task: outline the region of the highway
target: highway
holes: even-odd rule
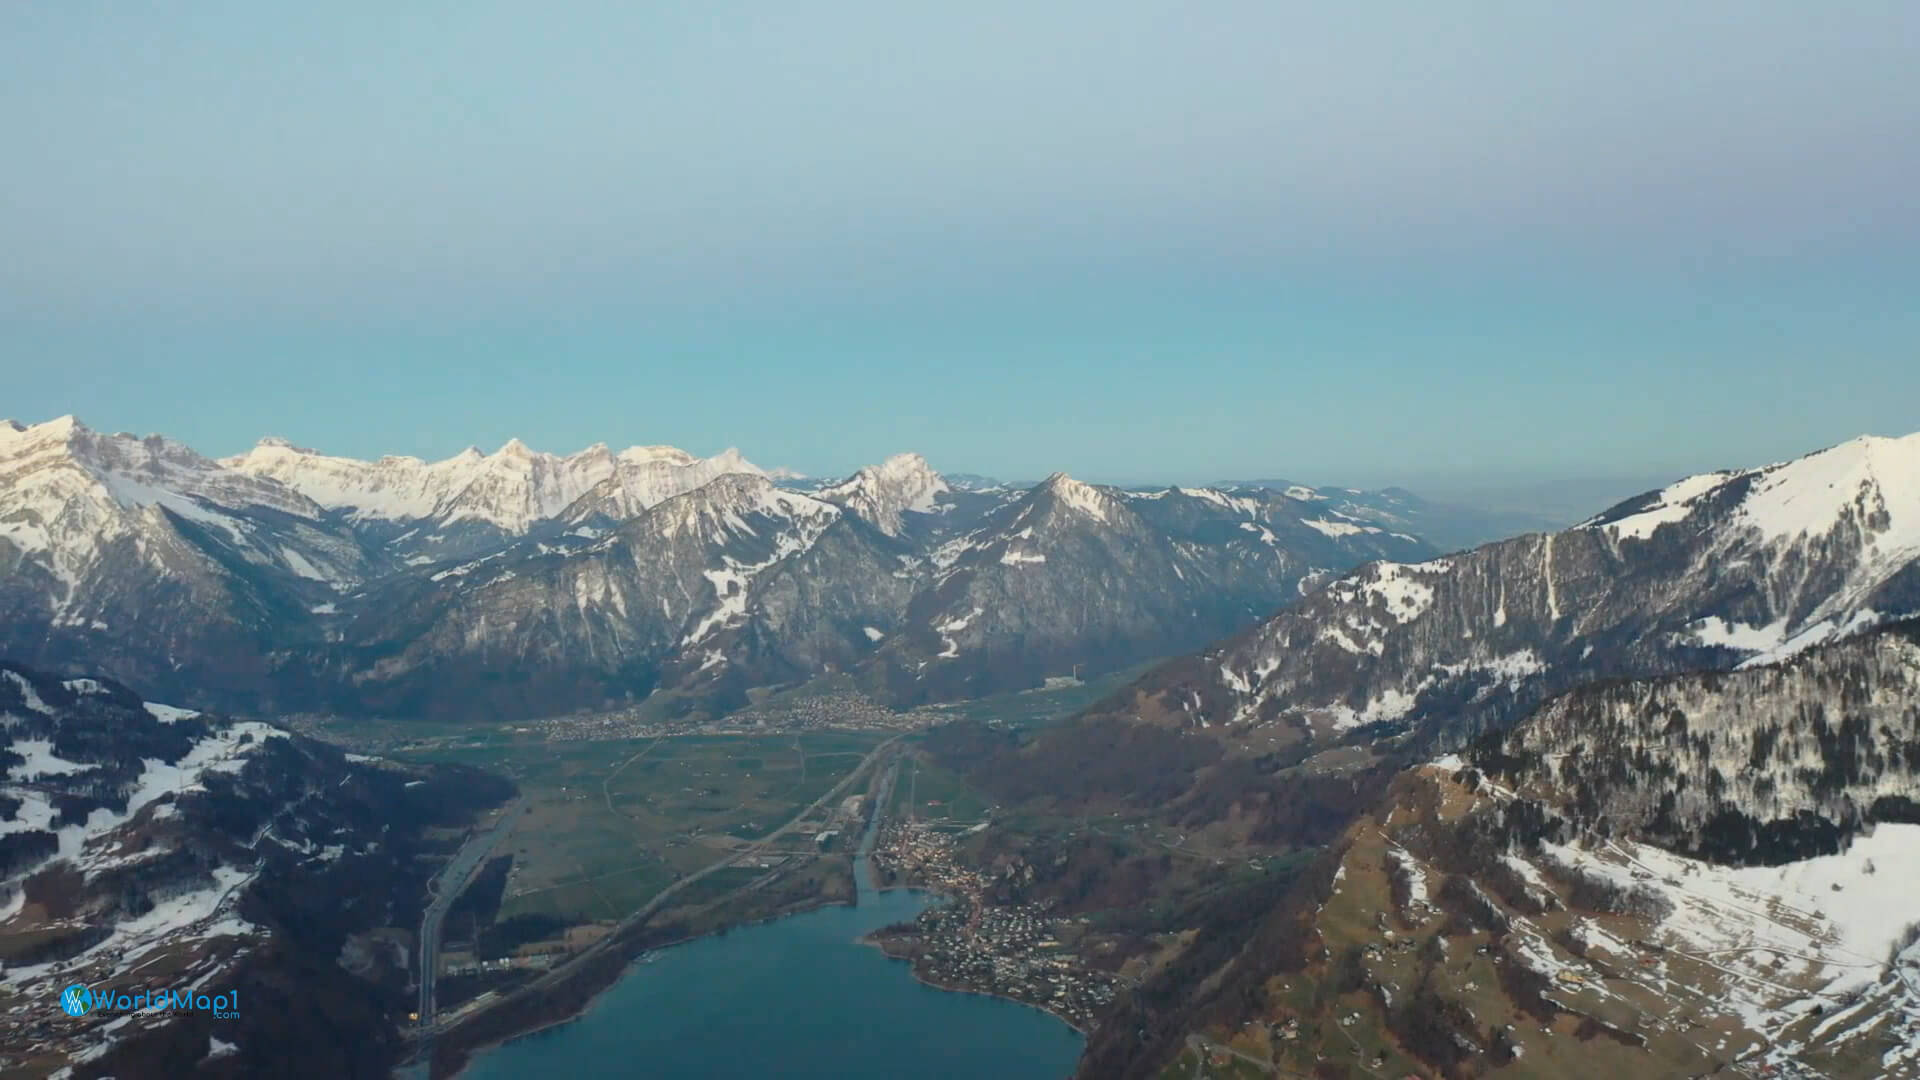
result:
[[[507,833],[518,814],[530,808],[517,800],[506,809],[492,828],[470,836],[429,885],[431,899],[423,915],[419,939],[419,1030],[431,1030],[435,1014],[435,990],[441,935],[446,914],[501,837]]]
[[[459,1014],[452,1023],[461,1023],[510,1001],[523,1000],[526,995],[536,994],[563,981],[579,963],[603,950],[618,945],[621,933],[642,923],[658,911],[679,891],[746,858],[760,854],[769,846],[799,826],[802,821],[839,799],[900,741],[903,735],[893,737],[873,748],[845,778],[778,828],[764,837],[734,851],[712,864],[676,880],[618,923],[613,931],[566,962],[538,976],[516,991],[491,1001],[477,1009]],[[435,1032],[424,1010],[418,1032],[429,1037]]]

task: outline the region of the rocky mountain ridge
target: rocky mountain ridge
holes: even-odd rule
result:
[[[1431,746],[1457,745],[1483,729],[1501,726],[1552,694],[1595,679],[1646,676],[1764,662],[1920,610],[1920,434],[1900,439],[1862,438],[1777,466],[1693,477],[1624,503],[1566,532],[1524,536],[1426,562],[1368,564],[1229,642],[1150,674],[1108,709],[1179,726],[1217,726],[1238,735],[1329,743],[1397,731]]]
[[[305,709],[401,715],[486,708],[527,715],[632,704],[664,689],[706,714],[744,704],[749,691],[849,670],[890,703],[918,702],[1016,689],[1108,671],[1234,631],[1362,560],[1431,554],[1420,541],[1278,493],[1231,494],[1205,489],[1123,492],[1056,477],[1032,491],[952,486],[915,454],[899,455],[837,483],[800,485],[770,477],[731,451],[705,460],[665,446],[546,455],[513,441],[491,456],[471,450],[441,463],[394,457],[357,463],[267,439],[246,454],[216,462],[167,439],[96,435],[69,419],[0,431],[0,652],[54,668],[107,671],[164,696],[232,709]],[[987,613],[994,641],[958,630],[973,606]]]

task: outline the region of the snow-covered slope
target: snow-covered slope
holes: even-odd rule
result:
[[[206,1050],[193,1025],[217,1018],[183,1009],[102,1010],[49,1025],[47,1009],[73,983],[135,995],[165,989],[220,994],[235,1015],[216,1019],[242,1076],[284,1073],[289,1046],[319,1075],[384,1075],[400,1010],[366,1005],[381,998],[379,972],[349,973],[338,962],[349,936],[418,917],[423,881],[423,826],[469,819],[475,809],[507,798],[506,783],[461,770],[455,775],[358,760],[270,725],[149,705],[123,686],[100,678],[62,679],[0,661],[0,1003],[0,1054],[15,1063],[32,1057],[44,1070],[65,1064],[121,1076],[186,1075]],[[301,986],[300,1009],[276,1008],[274,989]],[[355,1039],[339,1040],[340,1020],[355,1015]],[[336,1042],[360,1044],[344,1054]]]
[[[1920,796],[1920,623],[1906,623],[1814,649],[1769,668],[1592,684],[1551,700],[1503,734],[1398,774],[1355,777],[1380,793],[1325,856],[1314,884],[1265,917],[1305,949],[1243,952],[1228,975],[1204,971],[1195,981],[1260,985],[1265,993],[1221,996],[1196,1039],[1217,1044],[1253,1029],[1281,1036],[1246,1046],[1255,1060],[1291,1074],[1324,1060],[1389,1075],[1564,1076],[1920,1077]]]
[[[1712,530],[1723,535],[1718,546],[1732,556],[1754,559],[1757,571],[1796,590],[1782,618],[1764,622],[1706,618],[1695,631],[1702,641],[1749,653],[1748,663],[1767,663],[1874,622],[1914,611],[1877,611],[1863,598],[1920,560],[1920,432],[1903,438],[1864,436],[1791,462],[1751,470],[1698,475],[1622,505],[1580,526],[1619,539],[1651,540],[1663,531],[1681,536]],[[1847,564],[1838,579],[1808,582],[1801,567],[1836,547],[1847,552]],[[1809,585],[1819,590],[1807,604]]]
[[[410,457],[385,457],[373,462],[328,456],[271,437],[244,454],[223,460],[222,464],[241,474],[271,478],[359,525],[411,525],[414,529],[395,538],[427,538],[479,524],[508,537],[524,535],[541,522],[559,518],[573,523],[591,517],[617,521],[730,473],[760,474],[760,470],[733,449],[705,460],[669,446],[636,446],[616,453],[601,443],[566,457],[532,450],[515,438],[490,455],[471,448],[437,463]]]
[[[918,454],[898,454],[877,465],[864,467],[842,482],[816,486],[812,494],[841,507],[886,534],[922,547],[936,544],[976,526],[988,513],[1020,497],[1021,491],[1000,488],[981,490],[951,484]]]
[[[106,435],[92,431],[70,416],[32,426],[0,421],[0,543],[62,584],[56,603],[67,608],[79,600],[73,587],[98,568],[103,553],[121,539],[135,538],[143,556],[159,558],[151,546],[165,543],[160,534],[176,534],[173,522],[248,562],[322,580],[352,580],[365,570],[365,557],[351,540],[323,523],[321,507],[272,479],[234,472],[163,436]],[[0,551],[0,568],[24,569]]]
[[[934,548],[926,559],[933,576],[925,592],[914,600],[904,626],[877,654],[868,680],[898,701],[1040,686],[1048,678],[1096,675],[1186,649],[1235,629],[1297,598],[1318,577],[1382,555],[1419,556],[1432,551],[1418,540],[1366,526],[1331,534],[1303,516],[1300,505],[1269,491],[1229,494],[1209,489],[1175,489],[1143,493],[1091,485],[1061,473],[986,517],[978,527]]]
[[[1781,466],[1696,477],[1631,501],[1566,532],[1516,538],[1421,564],[1367,566],[1248,633],[1148,679],[1113,708],[1187,724],[1275,725],[1323,739],[1374,722],[1454,740],[1503,721],[1549,694],[1598,677],[1647,675],[1766,662],[1843,634],[1919,611],[1920,435],[1900,439],[1859,439]]]
[[[275,644],[307,635],[307,615],[378,572],[382,563],[343,525],[327,520],[322,508],[270,479],[235,473],[165,438],[99,434],[66,417],[33,427],[0,423],[0,654],[48,666],[106,670],[173,694],[204,683],[210,668],[231,688],[260,689],[260,655]]]
[[[376,669],[353,675],[363,697],[392,709],[459,710],[476,704],[460,687],[447,685],[455,672],[522,671],[520,693],[533,696],[499,704],[516,709],[573,707],[655,687],[674,658],[696,659],[691,671],[712,670],[727,660],[713,641],[751,618],[758,578],[807,552],[844,515],[833,504],[779,488],[760,474],[734,473],[657,504],[583,547],[558,548],[532,541],[369,594],[345,632],[350,644],[385,656]]]
[[[929,514],[937,512],[938,497],[949,492],[948,485],[919,454],[903,453],[889,458],[879,465],[863,467],[847,480],[819,490],[816,496],[842,506],[864,518],[889,535],[899,536],[904,528],[902,517],[904,513]]]
[[[550,455],[513,441],[490,455],[472,449],[443,461],[339,459],[268,438],[243,455],[214,462],[162,437],[97,436],[70,420],[0,432],[0,650],[48,668],[101,670],[191,705],[385,711],[582,708],[672,688],[736,700],[748,689],[866,666],[869,686],[898,701],[994,692],[1105,670],[1196,646],[1311,592],[1324,579],[1371,558],[1419,558],[1432,552],[1418,540],[1323,504],[1274,493],[1188,488],[1131,493],[1055,476],[1033,489],[960,490],[908,453],[804,493],[780,486],[733,450],[705,459],[663,446]]]
[[[1357,990],[1329,1005],[1265,1013],[1229,1005],[1213,1038],[1224,1040],[1238,1023],[1292,1025],[1288,1038],[1273,1041],[1272,1059],[1289,1072],[1315,1059],[1374,1066],[1381,1075],[1445,1073],[1471,1061],[1484,1076],[1793,1076],[1871,1079],[1920,1077],[1920,914],[1909,901],[1920,882],[1920,824],[1885,823],[1854,836],[1846,848],[1773,866],[1739,867],[1673,852],[1590,821],[1547,836],[1513,829],[1535,815],[1515,792],[1459,769],[1457,760],[1410,773],[1378,809],[1347,832],[1330,889],[1308,918],[1325,964],[1276,973],[1267,1001],[1326,1001],[1297,991],[1336,980]],[[1389,1036],[1390,1058],[1355,1055],[1355,1047],[1379,1045]]]

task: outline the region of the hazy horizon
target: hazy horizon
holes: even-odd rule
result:
[[[799,9],[724,7],[652,12],[613,4],[338,5],[294,12],[210,2],[183,10],[17,5],[0,12],[0,111],[18,151],[0,182],[0,361],[9,373],[4,411],[27,421],[74,412],[101,429],[167,433],[217,456],[273,433],[338,455],[439,457],[516,436],[542,448],[664,442],[829,476],[908,448],[958,472],[1197,481],[1273,474],[1352,486],[1521,484],[1593,475],[1656,476],[1783,460],[1866,432],[1912,432],[1920,393],[1920,140],[1912,121],[1920,9],[1766,3],[1356,12],[1255,4],[980,5],[939,13],[864,2]]]

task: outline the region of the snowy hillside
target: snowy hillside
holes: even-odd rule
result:
[[[135,556],[157,567],[165,563],[169,543],[200,541],[254,565],[322,581],[353,580],[365,572],[368,560],[349,535],[324,523],[322,507],[274,481],[231,471],[178,443],[159,436],[103,435],[65,417],[30,427],[0,422],[0,568],[11,574],[43,573],[53,580],[53,605],[68,612],[81,602],[76,588],[98,569],[120,541],[131,541]]]
[[[455,557],[480,553],[552,521],[604,523],[624,520],[672,496],[688,492],[729,473],[762,474],[734,449],[704,460],[670,446],[636,446],[615,453],[602,443],[566,456],[533,450],[515,438],[490,455],[471,448],[440,462],[389,456],[371,462],[325,455],[269,437],[244,454],[222,460],[223,465],[237,473],[271,479],[335,513],[401,557]]]
[[[0,1055],[78,1066],[121,1054],[118,1075],[178,1075],[205,1052],[166,1033],[190,1014],[159,1010],[94,1014],[45,1026],[47,1005],[70,983],[134,994],[163,989],[242,993],[248,1005],[221,1026],[235,1053],[257,1061],[271,1058],[282,1039],[316,1036],[344,996],[367,1000],[372,987],[334,964],[344,935],[373,929],[368,920],[417,917],[388,907],[398,899],[417,913],[421,826],[506,798],[506,785],[468,772],[448,777],[357,760],[264,723],[234,721],[144,702],[120,685],[94,678],[60,679],[0,662],[0,982],[10,1021],[0,1026]],[[267,987],[287,984],[290,971],[302,971],[304,1007],[289,1013]],[[391,1036],[374,1023],[361,1032],[373,1054]],[[314,1053],[342,1064],[354,1056],[323,1047]]]
[[[1565,533],[1521,537],[1415,565],[1369,565],[1192,663],[1176,664],[1112,707],[1175,723],[1267,726],[1325,740],[1356,730],[1418,730],[1452,741],[1501,723],[1547,695],[1591,679],[1759,664],[1920,609],[1920,435],[1900,439],[1863,438],[1780,466],[1693,478],[1633,500]]]
[[[8,423],[0,440],[0,653],[59,670],[105,670],[168,698],[229,708],[547,712],[622,703],[665,689],[721,711],[746,701],[748,691],[858,669],[866,687],[888,701],[920,701],[1026,688],[1200,646],[1308,593],[1320,582],[1371,558],[1423,557],[1432,550],[1411,536],[1284,494],[1188,488],[1129,493],[1056,477],[1036,489],[952,485],[916,454],[900,454],[834,483],[779,483],[732,450],[705,459],[662,445],[550,455],[513,440],[491,455],[470,449],[447,460],[338,458],[268,438],[244,454],[214,462],[162,437],[100,436],[69,419],[29,428]],[[1033,637],[1017,658],[998,645],[1016,626]]]

